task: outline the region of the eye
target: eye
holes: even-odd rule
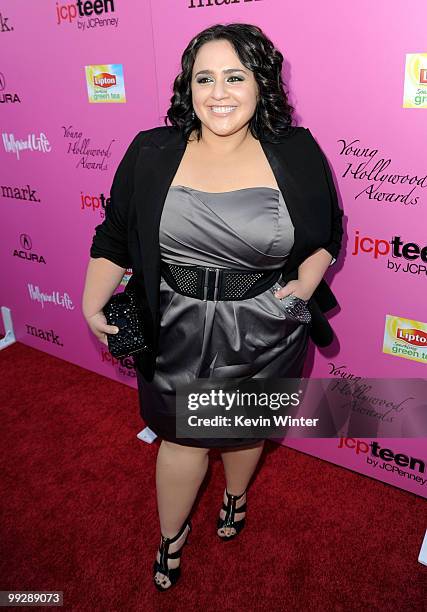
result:
[[[244,78],[235,75],[230,77],[226,80],[233,79],[237,79],[237,81],[244,81]],[[209,77],[202,77],[197,80],[197,83],[203,84],[205,81],[209,79]]]

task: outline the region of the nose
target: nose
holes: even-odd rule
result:
[[[212,91],[212,96],[215,100],[219,100],[227,96],[226,92],[225,91],[225,87],[223,81],[219,79],[215,82],[214,87]]]

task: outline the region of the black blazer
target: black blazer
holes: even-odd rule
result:
[[[129,146],[115,173],[103,222],[95,228],[90,254],[92,258],[103,257],[124,268],[132,268],[133,273],[129,282],[135,283],[143,308],[147,339],[153,350],[134,361],[147,380],[151,380],[154,374],[160,324],[159,302],[160,292],[160,260],[159,229],[161,214],[168,190],[185,151],[186,143],[178,127],[162,126],[139,132]],[[267,137],[259,139],[285,200],[294,228],[294,244],[282,271],[284,282],[298,278],[298,266],[319,247],[323,247],[336,259],[341,248],[343,211],[339,208],[336,192],[327,160],[308,128],[295,127],[292,134],[275,143]],[[307,304],[311,312],[310,336],[317,346],[328,346],[333,340],[332,328],[323,313],[339,304],[326,281],[322,279]]]

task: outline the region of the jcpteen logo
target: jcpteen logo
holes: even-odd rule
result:
[[[81,197],[80,210],[90,210],[93,212],[99,212],[100,217],[103,218],[105,217],[105,207],[110,203],[110,198],[106,198],[102,192],[99,196],[81,193]]]
[[[118,27],[118,18],[114,17],[115,8],[113,0],[78,0],[73,3],[62,3],[56,2],[56,20],[58,26],[64,23],[76,23],[78,28],[82,30],[95,28],[114,27]]]
[[[390,449],[380,445],[377,441],[373,441],[368,444],[364,441],[360,439],[340,437],[338,447],[340,449],[350,449],[357,455],[371,455],[366,457],[367,464],[375,468],[381,469],[425,484],[427,479],[414,474],[416,471],[420,474],[424,474],[426,469],[425,462],[419,458],[413,457],[403,453],[396,453]],[[400,468],[406,468],[411,471],[409,472]]]
[[[406,242],[399,236],[395,236],[390,240],[383,239],[360,235],[359,230],[356,230],[354,244],[353,256],[368,256],[377,259],[388,255],[397,261],[387,260],[387,269],[397,272],[409,273],[414,275],[427,274],[427,246],[423,246],[413,242]],[[417,260],[421,260],[424,263],[418,263]]]
[[[135,378],[136,374],[133,359],[130,357],[123,357],[118,359],[112,356],[110,352],[105,348],[101,348],[101,358],[102,362],[110,364],[113,368],[117,368],[118,372],[124,376],[131,378]]]

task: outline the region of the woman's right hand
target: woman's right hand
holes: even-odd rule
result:
[[[97,338],[100,341],[108,347],[107,334],[114,334],[119,332],[119,328],[113,325],[108,325],[106,318],[102,310],[94,315],[86,318],[87,323],[89,327],[92,332]]]

